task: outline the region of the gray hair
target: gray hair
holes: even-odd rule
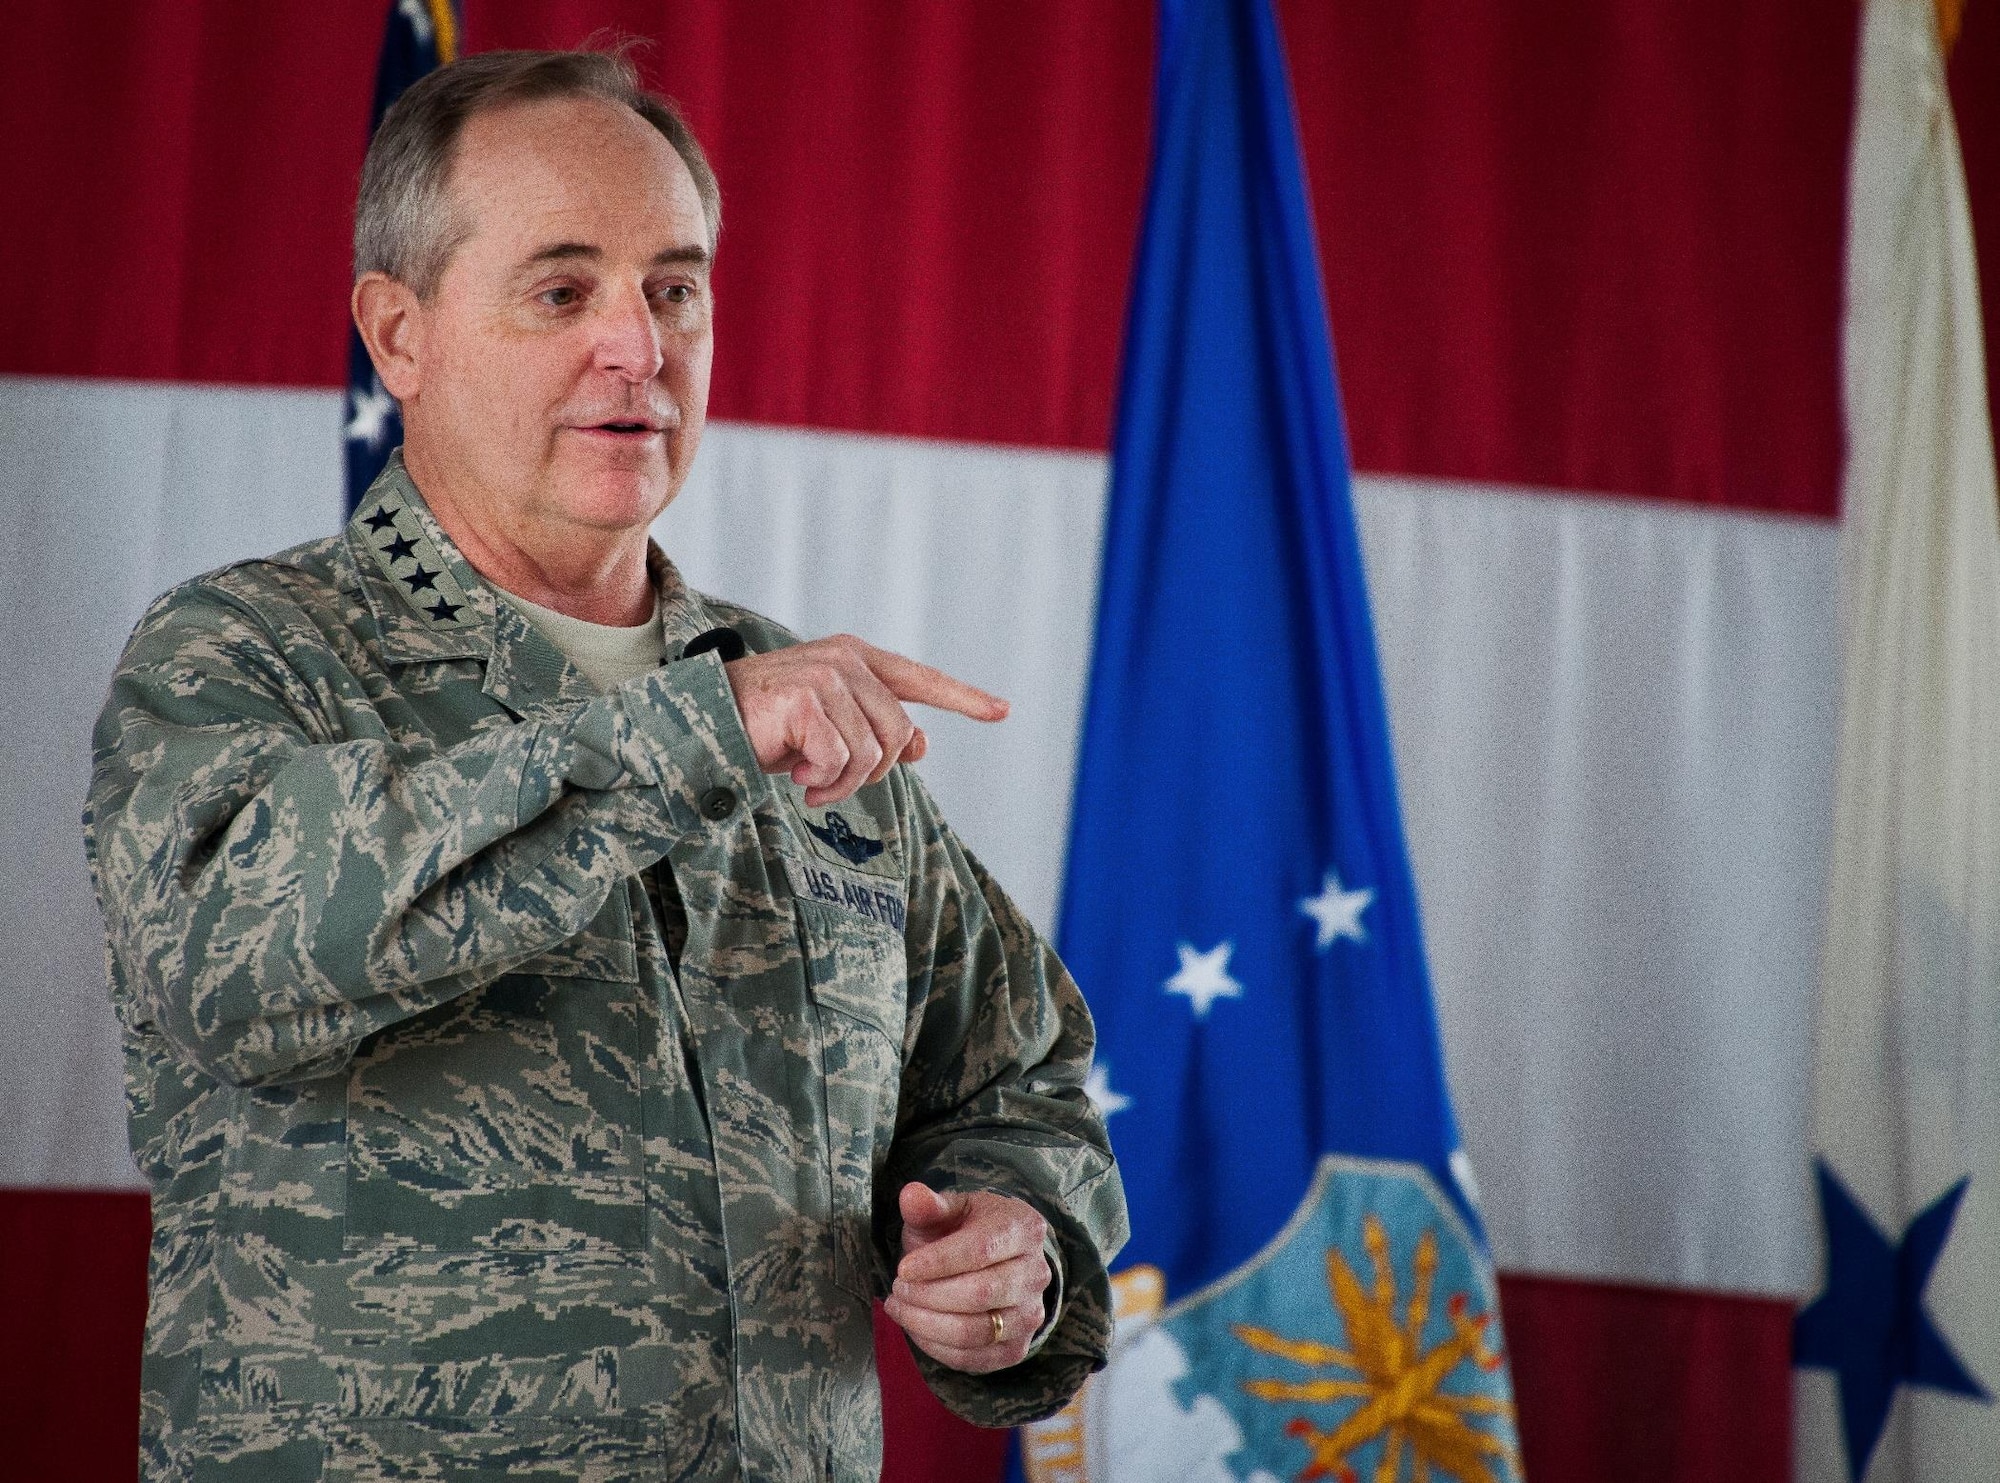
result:
[[[429,298],[470,228],[452,209],[447,190],[458,138],[472,117],[507,105],[567,97],[595,98],[630,108],[666,138],[688,168],[701,201],[712,251],[721,227],[721,203],[715,176],[694,134],[672,101],[646,91],[623,49],[612,51],[493,51],[470,56],[436,69],[410,86],[385,115],[370,144],[362,170],[354,233],[354,277],[379,271],[409,286],[421,298]]]

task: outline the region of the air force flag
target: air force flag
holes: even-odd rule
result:
[[[391,0],[386,20],[370,123],[370,138],[392,104],[412,82],[457,57],[459,35],[457,17],[449,0]],[[396,403],[379,381],[358,331],[349,326],[349,374],[343,433],[346,480],[346,507],[350,515],[402,439],[402,424]]]
[[[1282,56],[1268,0],[1163,0],[1155,151],[1126,347],[1093,670],[1083,734],[1059,941],[1100,1026],[1094,1096],[1108,1116],[1133,1215],[1114,1360],[1075,1408],[1023,1434],[1023,1464],[1031,1480],[1450,1479],[1498,1483],[1521,1475],[1493,1276],[1445,1082],[1412,876],[1402,831],[1320,282]]]

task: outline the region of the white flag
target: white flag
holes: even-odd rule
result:
[[[1940,11],[1931,0],[1867,0],[1850,182],[1844,366],[1848,443],[1842,540],[1846,623],[1834,842],[1816,1068],[1817,1179],[1824,1260],[1821,1286],[1797,1319],[1798,1476],[1813,1483],[2000,1479],[2000,1089],[2000,526],[1974,252],[1960,152],[1945,80]]]

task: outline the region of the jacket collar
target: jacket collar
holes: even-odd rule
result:
[[[362,499],[344,532],[365,600],[376,620],[385,658],[402,663],[474,658],[486,662],[483,690],[520,717],[552,714],[599,693],[594,686],[526,617],[499,596],[446,535],[409,476],[398,448]],[[716,624],[715,615],[684,581],[658,545],[648,539],[647,559],[669,660],[690,640]]]

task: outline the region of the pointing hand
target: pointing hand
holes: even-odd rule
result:
[[[982,721],[1001,721],[1008,713],[1008,703],[936,669],[844,634],[732,661],[724,666],[759,765],[767,772],[785,772],[806,789],[806,804],[816,807],[844,799],[864,784],[879,781],[896,762],[920,760],[928,746],[923,732],[908,718],[903,702],[925,703]]]

